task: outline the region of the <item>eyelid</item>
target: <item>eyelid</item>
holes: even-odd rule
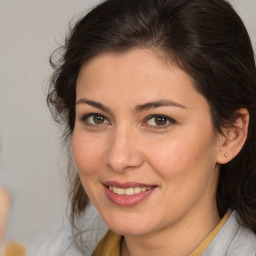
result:
[[[162,129],[167,128],[173,124],[174,124],[178,122],[174,119],[168,116],[160,114],[155,114],[147,116],[143,122],[143,126],[147,126],[150,127],[154,129]],[[166,118],[169,123],[164,125],[146,125],[145,123],[149,121],[150,119],[155,118],[158,117]]]
[[[172,125],[178,122],[174,119],[166,115],[160,114],[154,114],[147,116],[144,120],[141,126],[146,126],[151,128],[154,129],[162,129],[167,128]],[[80,117],[80,121],[84,123],[85,125],[95,127],[99,127],[111,124],[111,123],[107,117],[103,114],[95,112],[93,112],[91,113],[85,114]],[[167,120],[167,123],[162,125],[156,125],[158,124],[152,125],[148,124],[149,120],[157,117],[164,118]],[[105,122],[96,124],[98,123],[88,122],[88,120],[89,118],[94,116],[96,115],[100,116],[104,118],[104,121]]]
[[[80,119],[84,124],[85,122],[85,125],[91,126],[95,126],[99,127],[105,125],[111,124],[111,123],[108,118],[104,115],[100,113],[94,112],[92,113],[90,113],[82,115]],[[93,115],[97,115],[103,117],[107,122],[106,124],[105,122],[100,124],[94,123],[95,124],[87,122],[88,118],[95,116]]]

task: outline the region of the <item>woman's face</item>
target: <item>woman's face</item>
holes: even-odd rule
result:
[[[77,80],[76,103],[76,120],[72,138],[73,154],[84,189],[106,223],[115,232],[126,235],[138,235],[147,234],[179,225],[189,223],[200,217],[203,212],[216,210],[215,195],[219,169],[216,159],[219,152],[218,141],[212,125],[209,106],[205,98],[195,90],[191,77],[172,63],[165,62],[151,50],[136,49],[122,54],[104,54],[97,57],[82,67]]]

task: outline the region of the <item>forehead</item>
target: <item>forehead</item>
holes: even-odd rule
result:
[[[76,93],[77,97],[90,97],[102,101],[109,101],[112,105],[114,101],[118,101],[127,102],[132,101],[136,104],[143,102],[152,101],[162,99],[173,100],[182,104],[194,105],[195,101],[201,104],[202,99],[205,101],[204,97],[196,91],[193,80],[190,75],[177,66],[174,62],[168,62],[166,58],[149,49],[138,49],[123,53],[105,53],[98,56],[82,66],[77,81],[77,89]]]
[[[114,53],[110,52],[102,54],[92,59],[81,67],[78,77],[77,82],[79,86],[81,84],[89,86],[89,82],[93,81],[96,82],[102,82],[105,80],[106,84],[109,80],[110,77],[113,84],[117,79],[120,83],[121,80],[129,82],[129,81],[140,80],[143,82],[148,80],[152,80],[153,77],[155,77],[152,82],[156,80],[160,82],[165,79],[170,79],[169,83],[171,83],[171,76],[175,74],[180,74],[175,79],[182,79],[182,77],[187,80],[193,85],[193,79],[188,74],[178,67],[174,61],[167,59],[166,55],[162,54],[158,51],[154,51],[150,49],[134,49],[124,53]],[[115,79],[112,79],[114,75]],[[129,85],[132,86],[132,83]]]

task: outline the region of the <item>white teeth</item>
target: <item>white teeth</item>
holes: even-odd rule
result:
[[[135,187],[134,189],[134,193],[137,194],[142,192],[141,187]]]
[[[133,195],[134,194],[134,190],[131,186],[131,188],[126,188],[124,191],[125,195]]]
[[[137,194],[147,191],[153,188],[151,187],[133,187],[127,188],[123,189],[125,188],[120,188],[109,186],[109,189],[115,193],[115,194],[122,195],[129,195],[127,196]]]
[[[121,188],[116,188],[116,194],[120,195],[124,195],[125,193],[125,189]]]
[[[141,188],[142,192],[144,192],[148,189],[145,187],[143,187]]]

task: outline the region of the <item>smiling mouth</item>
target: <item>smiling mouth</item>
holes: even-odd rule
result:
[[[116,205],[123,207],[131,207],[136,205],[140,203],[145,200],[155,191],[158,186],[151,184],[152,185],[135,182],[126,182],[122,183],[114,181],[110,181],[102,183],[104,184],[106,197],[113,203]]]
[[[108,186],[108,189],[112,191],[114,193],[118,195],[124,195],[131,196],[137,194],[139,194],[150,190],[154,187],[153,186],[149,187],[137,187],[121,188],[113,186]]]

